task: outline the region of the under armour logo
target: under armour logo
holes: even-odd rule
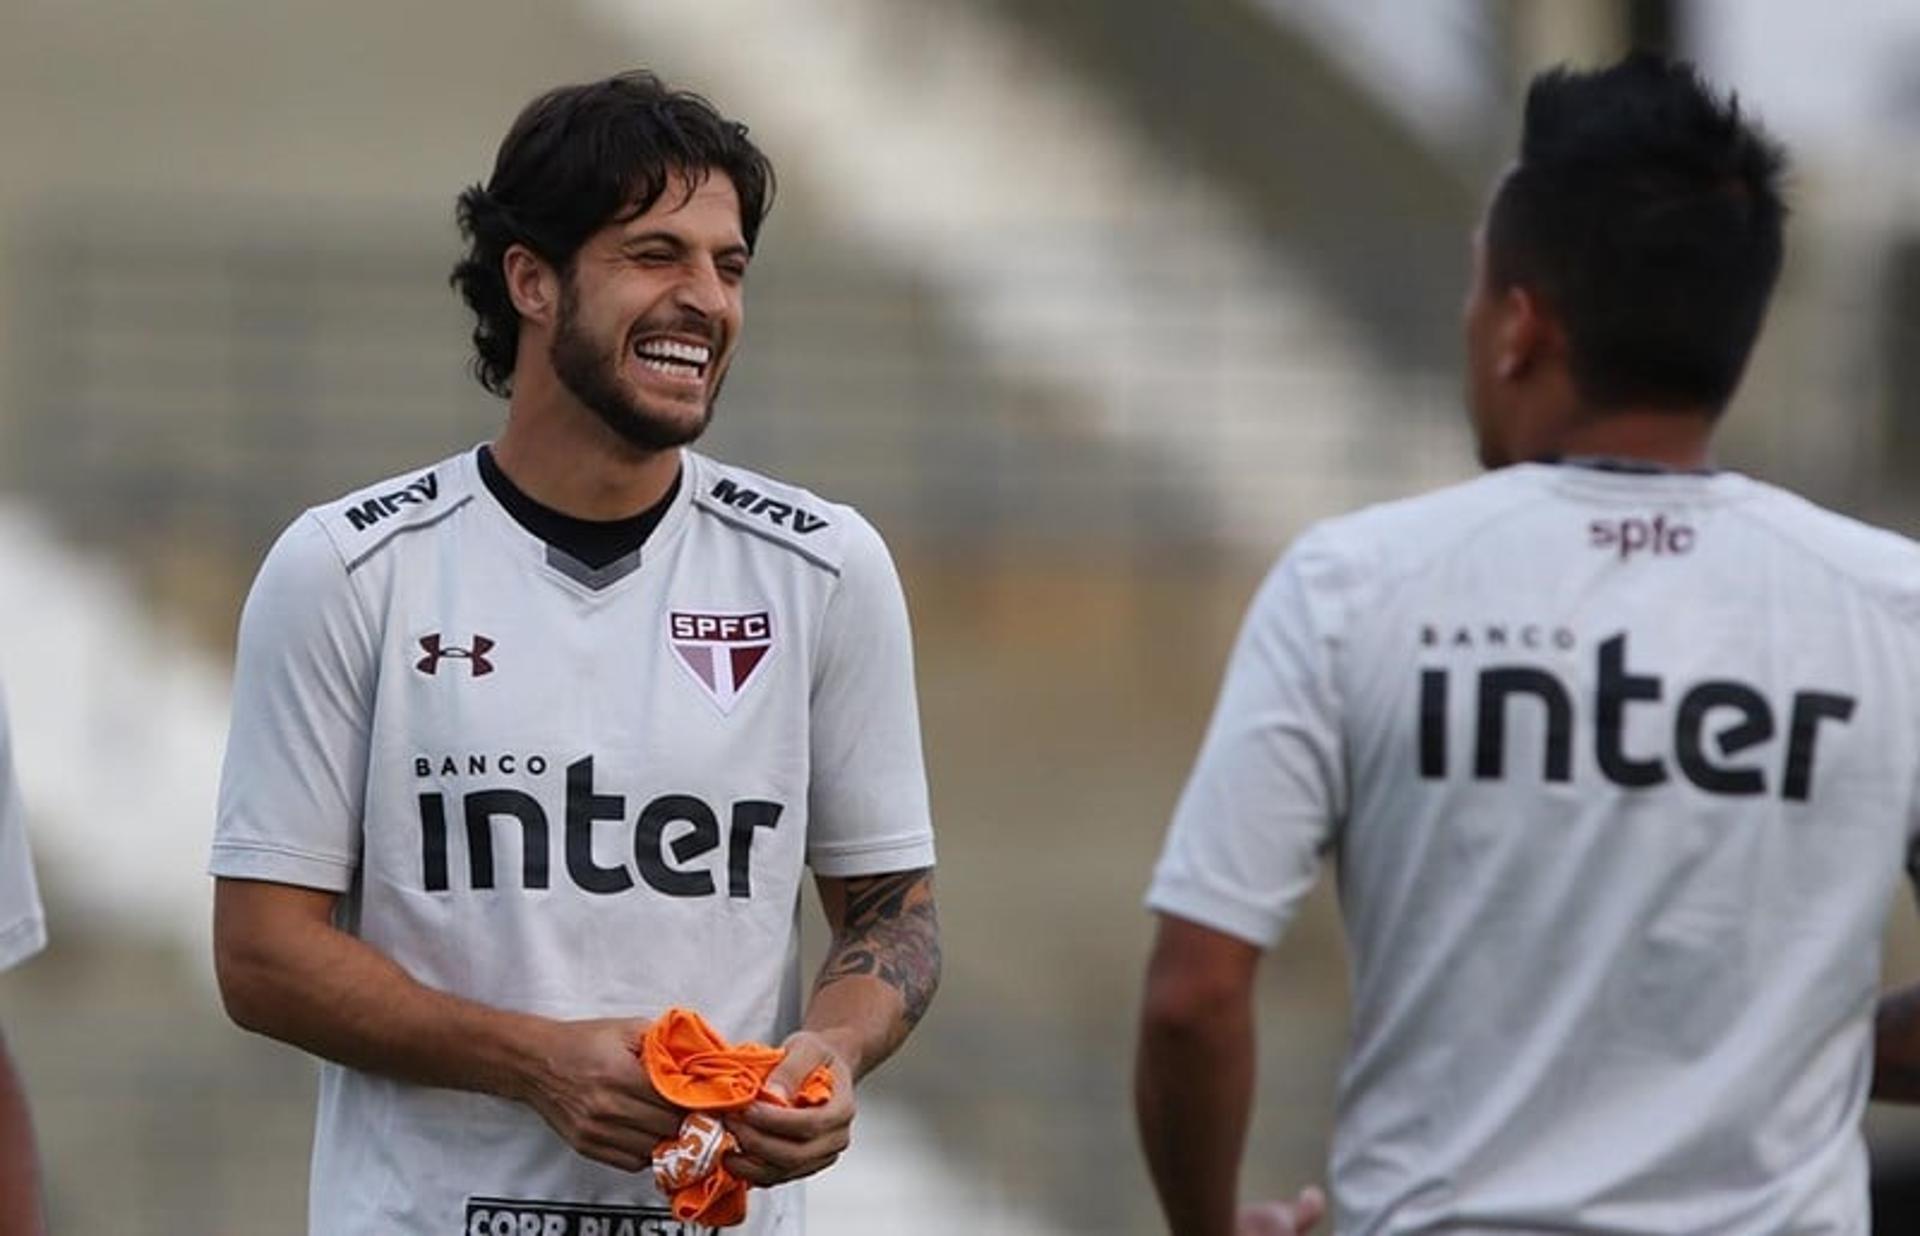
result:
[[[420,638],[419,643],[426,654],[416,664],[417,669],[429,675],[436,674],[439,663],[444,659],[463,659],[468,662],[473,678],[491,673],[494,667],[485,655],[495,646],[495,641],[483,635],[475,634],[471,647],[443,646],[441,633],[433,633]]]

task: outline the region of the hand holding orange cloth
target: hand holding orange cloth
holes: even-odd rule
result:
[[[737,1144],[711,1112],[739,1111],[757,1100],[798,1108],[824,1105],[833,1094],[833,1077],[826,1065],[813,1069],[790,1100],[764,1088],[767,1079],[785,1056],[784,1050],[757,1044],[729,1045],[697,1012],[675,1007],[650,1024],[641,1041],[641,1056],[654,1089],[666,1100],[688,1111],[678,1137],[659,1142],[653,1153],[656,1185],[671,1197],[675,1218],[717,1227],[732,1226],[745,1220],[748,1185],[728,1172],[721,1161]]]

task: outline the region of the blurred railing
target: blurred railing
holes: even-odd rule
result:
[[[1382,426],[1406,428],[1398,446],[1349,422],[1333,389],[1348,371],[1303,353],[1312,340],[1258,337],[1219,283],[1196,273],[1178,237],[1141,237],[1142,250],[1161,254],[1153,317],[1118,311],[1100,328],[1107,347],[1125,356],[1125,388],[1090,392],[1053,381],[1033,359],[998,355],[952,324],[947,289],[934,290],[799,223],[777,220],[752,280],[747,335],[707,448],[859,504],[894,538],[937,549],[1181,557],[1221,553],[1224,540],[1276,545],[1291,529],[1225,533],[1233,492],[1296,486],[1326,507],[1348,492],[1388,491],[1404,472],[1408,441],[1450,444],[1452,378],[1413,373],[1390,386],[1402,405],[1379,411]],[[468,316],[446,284],[455,238],[335,224],[281,232],[254,218],[228,227],[149,214],[137,224],[79,213],[43,214],[13,238],[12,386],[0,424],[6,480],[87,537],[188,542],[250,562],[299,508],[490,437],[503,411],[466,373]],[[1035,271],[1035,312],[1089,313],[1068,270]],[[1206,449],[1184,458],[1127,427],[1151,423],[1161,433],[1189,422]],[[1021,237],[981,261],[1030,260],[1046,249],[1044,238]],[[1335,478],[1321,465],[1330,450],[1342,461]]]

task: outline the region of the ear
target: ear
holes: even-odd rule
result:
[[[514,244],[509,247],[503,256],[503,275],[509,295],[516,310],[526,320],[549,326],[557,318],[560,296],[559,275],[549,263],[524,245]]]
[[[1523,379],[1539,365],[1557,345],[1559,334],[1557,323],[1534,290],[1515,284],[1500,293],[1495,341],[1494,372],[1503,382]]]

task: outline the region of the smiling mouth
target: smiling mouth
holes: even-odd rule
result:
[[[632,347],[633,354],[643,367],[669,377],[684,381],[695,381],[704,379],[711,363],[713,351],[709,345],[656,336],[641,339]]]

